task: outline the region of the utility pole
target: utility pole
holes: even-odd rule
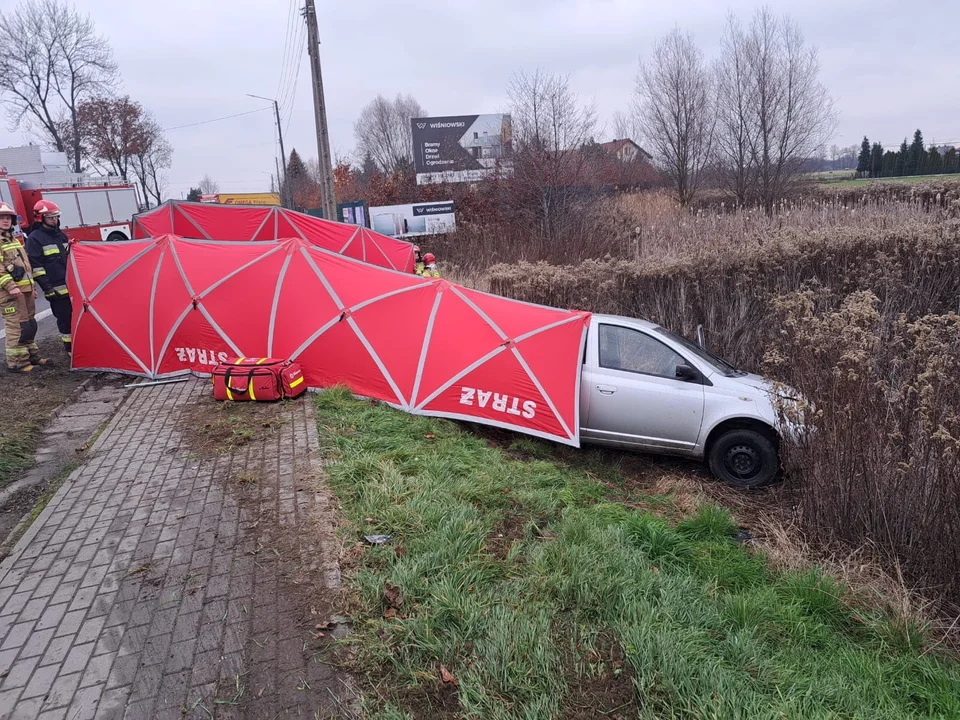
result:
[[[317,137],[320,178],[321,206],[324,218],[336,222],[336,204],[332,171],[332,163],[326,114],[319,54],[319,37],[316,10],[314,0],[305,0],[305,9],[304,13],[308,34],[308,50],[310,58]]]
[[[292,203],[288,204],[286,196],[289,190],[286,186],[286,183],[281,181],[281,170],[278,163],[277,166],[277,174],[279,190],[281,198],[281,206],[288,209]],[[286,170],[286,164],[283,171],[285,176]],[[275,164],[277,160],[275,156]]]
[[[250,94],[246,95],[250,97],[267,101],[272,103],[274,107],[282,162],[285,174],[287,166],[287,161],[285,153],[282,135],[282,128],[278,106],[278,102],[274,99],[266,98],[261,96]],[[286,206],[285,199],[285,177],[282,178],[278,173],[278,183],[280,184],[281,196],[281,204]]]

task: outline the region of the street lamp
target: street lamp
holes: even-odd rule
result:
[[[281,152],[281,158],[283,166],[283,177],[285,178],[287,164],[282,135],[282,130],[277,100],[253,94],[247,94],[247,96],[252,98],[259,99],[272,103],[274,107],[280,148]],[[280,183],[282,204],[286,206],[283,189],[286,184],[278,174],[278,182]]]

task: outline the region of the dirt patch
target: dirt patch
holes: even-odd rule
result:
[[[546,515],[532,516],[520,506],[514,505],[495,526],[488,536],[484,546],[487,552],[500,560],[505,560],[514,544],[525,540],[532,539],[547,541],[554,539],[555,535],[548,528],[552,518]],[[514,562],[523,562],[525,558],[517,557]]]
[[[514,543],[523,539],[526,525],[526,518],[519,512],[512,510],[507,512],[501,521],[494,527],[485,544],[485,550],[500,560],[505,560]]]
[[[568,692],[564,699],[561,716],[567,720],[585,720],[600,717],[607,717],[614,720],[637,717],[639,710],[633,685],[633,672],[618,642],[610,633],[600,633],[585,652],[575,654],[572,650],[564,657],[563,666]]]
[[[438,678],[434,684],[428,681],[414,688],[404,688],[398,691],[394,700],[396,704],[405,709],[408,714],[416,720],[451,720],[461,717],[457,688],[451,684],[442,683]]]
[[[0,540],[7,537],[27,514],[31,512],[37,503],[46,493],[46,485],[35,485],[26,488],[22,491],[17,493],[5,504],[0,512]]]
[[[184,437],[188,449],[200,456],[208,458],[231,452],[255,442],[263,441],[287,421],[282,417],[283,403],[258,403],[217,402],[208,394],[195,403],[183,407],[180,417],[180,424],[186,431]]]

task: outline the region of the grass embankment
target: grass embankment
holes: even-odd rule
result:
[[[847,604],[845,588],[816,572],[777,572],[734,540],[736,526],[727,513],[710,505],[678,522],[669,497],[628,497],[629,489],[617,469],[597,463],[600,453],[587,453],[572,465],[556,462],[548,444],[520,438],[507,453],[449,422],[414,417],[331,390],[317,396],[317,422],[331,482],[357,540],[368,534],[393,534],[390,544],[362,549],[348,575],[357,603],[354,616],[357,669],[366,676],[365,695],[370,716],[381,720],[410,717],[555,718],[617,717],[668,718],[891,718],[960,716],[960,669],[930,653],[920,628]],[[632,500],[630,508],[610,498]]]
[[[12,375],[6,373],[5,367],[0,367],[0,391],[5,407],[15,409],[9,410],[6,420],[0,424],[0,488],[16,481],[21,473],[34,465],[33,455],[39,444],[43,428],[48,424],[52,411],[68,400],[72,394],[87,377],[69,372],[69,363],[59,346],[59,340],[47,340],[40,342],[42,353],[53,361],[49,367],[35,368],[32,373],[25,375]]]

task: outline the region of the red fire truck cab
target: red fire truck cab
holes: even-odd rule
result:
[[[128,240],[132,237],[131,218],[140,211],[137,190],[134,185],[122,183],[118,178],[108,177],[91,178],[84,175],[70,172],[65,153],[41,151],[37,146],[0,149],[0,199],[12,204],[20,216],[20,223],[25,235],[34,220],[33,207],[42,198],[56,203],[61,211],[61,227],[70,239],[83,240],[112,241]]]

